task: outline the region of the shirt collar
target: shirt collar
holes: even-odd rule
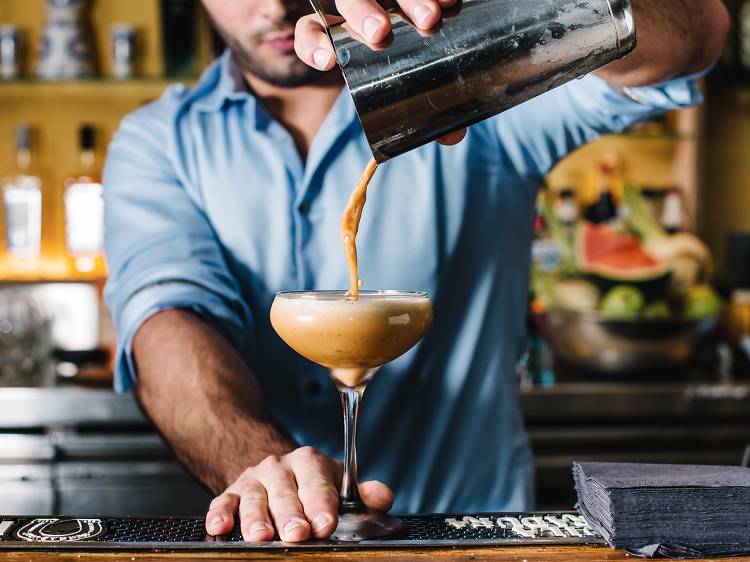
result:
[[[192,93],[193,108],[206,113],[215,112],[221,110],[227,102],[242,102],[254,104],[248,113],[255,118],[255,127],[260,129],[268,126],[272,118],[249,89],[246,82],[232,56],[230,50],[226,49],[216,62],[204,73]],[[358,118],[353,101],[345,86],[332,109],[327,121],[338,126],[348,125]]]
[[[219,59],[206,71],[199,81],[193,93],[194,106],[197,110],[209,113],[220,110],[226,101],[246,101],[254,98],[249,91],[246,84],[233,60],[230,50],[226,49]]]

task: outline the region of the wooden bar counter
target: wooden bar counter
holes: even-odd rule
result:
[[[481,561],[493,562],[596,561],[634,561],[640,559],[624,551],[610,549],[581,515],[574,512],[542,512],[538,513],[450,514],[401,515],[405,531],[394,537],[354,543],[323,541],[296,545],[277,542],[258,545],[243,542],[238,528],[225,536],[206,536],[203,516],[150,518],[104,517],[99,518],[61,517],[0,516],[0,562],[85,562],[248,561],[351,562],[360,561],[408,562]],[[733,558],[738,562],[750,562],[749,556]]]
[[[191,561],[212,562],[259,561],[341,562],[350,560],[400,562],[437,562],[458,561],[487,562],[600,562],[633,562],[641,559],[621,551],[615,551],[605,547],[575,546],[524,546],[460,549],[445,549],[441,548],[417,549],[345,551],[333,552],[212,552],[208,551],[147,553],[126,551],[86,553],[80,552],[18,552],[8,551],[0,553],[3,562],[118,562],[122,561],[141,562]],[[750,562],[750,557],[738,557],[729,559],[710,558],[705,560],[730,560],[738,562]]]

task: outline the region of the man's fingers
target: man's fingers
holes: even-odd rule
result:
[[[223,493],[212,501],[205,520],[206,531],[212,536],[229,534],[232,530],[238,515],[243,539],[249,542],[259,543],[273,540],[277,532],[282,541],[291,542],[303,541],[312,536],[323,539],[330,536],[336,528],[338,517],[338,490],[342,480],[342,465],[310,447],[303,447],[282,457],[270,456],[258,465],[245,471],[242,476]],[[386,512],[391,509],[394,497],[390,489],[380,481],[363,482],[359,487],[362,498],[366,505],[376,510]]]
[[[240,493],[239,513],[243,540],[250,542],[266,542],[274,539],[275,533],[268,510],[268,500],[265,488],[256,479],[241,486]]]
[[[234,524],[234,515],[238,509],[240,501],[240,497],[233,493],[225,492],[218,496],[211,502],[206,518],[206,529],[207,533],[214,536],[226,534],[232,531]]]
[[[392,508],[394,497],[393,492],[384,483],[377,481],[370,481],[359,484],[360,495],[367,506],[377,511],[388,512]]]
[[[259,478],[266,490],[270,512],[277,530],[282,541],[291,542],[297,542],[305,540],[309,537],[311,529],[299,500],[297,485],[293,473],[276,457],[268,457],[257,467]]]
[[[343,18],[369,43],[379,43],[385,39],[391,31],[390,20],[381,6],[373,0],[336,0],[336,7]]]
[[[435,26],[441,20],[441,5],[435,0],[399,0],[399,5],[406,15],[411,19],[413,24],[418,28],[423,30],[427,30]]]
[[[439,143],[445,145],[454,145],[460,142],[466,137],[467,131],[466,129],[463,129],[444,136],[437,140]]]
[[[301,18],[297,23],[295,33],[295,51],[298,57],[304,62],[310,66],[322,71],[331,70],[335,65],[335,57],[333,48],[327,35],[316,15],[312,14]]]
[[[341,17],[328,16],[329,23],[338,23],[346,20],[346,26],[352,36],[376,48],[384,42],[391,31],[390,18],[384,9],[374,0],[336,0],[336,5]],[[325,31],[316,13],[302,18],[297,23],[295,34],[295,50],[299,58],[309,65],[322,71],[331,70],[335,65],[335,54]],[[442,9],[455,5],[458,0],[397,0],[401,9],[418,29],[426,31],[436,26],[441,20]]]
[[[329,460],[313,448],[307,447],[295,451],[291,461],[298,487],[298,496],[302,504],[306,518],[310,522],[313,535],[317,538],[327,538],[335,530],[337,522],[338,500],[338,491],[335,483],[336,471]]]

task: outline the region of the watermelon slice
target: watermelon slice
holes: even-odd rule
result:
[[[631,234],[621,232],[609,225],[584,222],[578,227],[576,245],[577,261],[582,272],[597,275],[610,280],[621,282],[640,282],[652,280],[662,277],[666,274],[667,270],[664,264],[653,258],[643,250],[640,239]]]

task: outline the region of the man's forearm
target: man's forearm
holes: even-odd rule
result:
[[[703,70],[712,64],[720,55],[729,26],[729,17],[722,0],[631,0],[638,34],[638,45],[634,53],[622,60],[607,65],[595,73],[617,87],[640,86],[657,83]]]
[[[137,333],[133,343],[138,375],[136,394],[144,409],[181,460],[197,477],[216,493],[221,492],[249,466],[257,464],[270,455],[285,455],[297,446],[267,418],[260,388],[242,359],[223,337],[192,313],[178,309],[159,313],[145,322]]]

